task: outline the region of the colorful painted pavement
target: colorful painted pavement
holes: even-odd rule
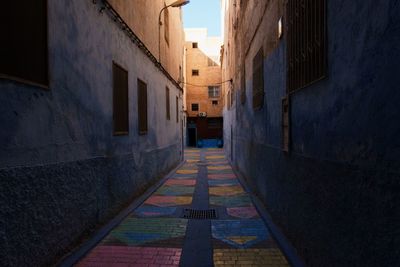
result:
[[[223,151],[206,151],[206,159],[214,163],[207,166],[209,190],[209,200],[212,207],[225,210],[227,215],[226,219],[215,220],[211,220],[213,249],[213,260],[215,266],[289,266],[286,260],[254,206],[249,195],[240,184],[230,165],[226,161],[223,155]]]
[[[278,267],[289,266],[287,262],[253,204],[251,198],[241,185],[226,159],[221,149],[206,149],[202,151],[198,149],[187,149],[185,153],[186,162],[160,187],[114,229],[75,266],[179,266],[188,223],[187,219],[181,218],[183,208],[190,207],[197,182],[198,174],[198,168],[197,163],[203,159],[207,165],[207,172],[210,208],[216,208],[220,213],[219,219],[211,220],[211,235],[213,250],[213,260],[215,266],[265,266]]]
[[[188,220],[180,218],[179,208],[190,206],[196,183],[198,168],[193,162],[199,161],[200,157],[200,150],[189,150],[185,154],[186,162],[182,167],[159,188],[140,206],[136,209],[104,238],[101,243],[89,252],[76,266],[121,266],[179,266],[180,259]]]

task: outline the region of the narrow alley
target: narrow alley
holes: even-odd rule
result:
[[[243,187],[225,157],[222,149],[186,149],[185,154],[185,161],[178,169],[163,180],[161,186],[154,191],[140,206],[134,208],[120,224],[111,230],[97,246],[88,251],[79,251],[79,254],[86,253],[82,259],[78,259],[74,254],[69,261],[78,260],[77,267],[104,266],[211,266],[248,266],[280,267],[289,266],[284,256],[258,212],[251,199],[251,195]]]
[[[0,24],[0,267],[97,267],[164,266],[199,267],[228,266],[299,267],[400,267],[400,96],[400,14],[400,0],[116,0],[19,0],[2,2]]]

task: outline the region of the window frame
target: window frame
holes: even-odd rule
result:
[[[113,61],[112,67],[113,77],[113,135],[116,136],[129,135],[129,72],[119,64]],[[120,116],[119,112],[121,112],[121,106],[124,105],[126,119],[125,124],[125,129],[116,129],[117,116]],[[122,93],[118,91],[121,85],[122,86],[121,82],[126,84],[126,88],[123,88],[123,93],[125,98],[124,103],[121,103],[117,95]],[[124,81],[118,80],[118,74],[122,74],[122,73],[126,74],[126,80]]]
[[[199,111],[200,107],[199,103],[191,103],[191,111]],[[194,105],[197,105],[197,109],[193,109]]]
[[[208,86],[208,98],[220,98],[221,93],[220,86]],[[210,96],[210,90],[212,90],[212,94]],[[215,96],[215,92],[218,92],[217,96],[216,94]],[[216,90],[217,89],[219,90]]]

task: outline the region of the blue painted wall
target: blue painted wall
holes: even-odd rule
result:
[[[171,104],[180,92],[127,37],[109,16],[99,13],[99,6],[89,1],[74,0],[70,1],[48,1],[50,87],[49,91],[7,80],[0,80],[0,266],[42,266],[52,264],[96,228],[108,220],[131,201],[180,162],[182,150],[180,123],[165,120],[165,85],[171,89]],[[129,72],[129,136],[113,136],[112,117],[112,64],[114,60]],[[148,86],[148,110],[149,132],[144,136],[138,136],[137,111],[137,78],[146,82]]]
[[[400,58],[400,3],[396,1],[349,1],[329,0],[328,5],[328,77],[291,95],[291,151],[289,155],[282,153],[281,112],[281,99],[286,94],[286,51],[284,38],[277,48],[264,59],[265,105],[261,111],[253,111],[251,107],[252,77],[247,75],[247,101],[245,105],[236,103],[234,108],[224,113],[224,132],[225,144],[230,142],[230,124],[234,127],[233,142],[233,162],[263,200],[274,220],[291,241],[308,266],[400,266],[400,233],[397,223],[400,219],[400,92],[398,88],[400,84],[399,66]],[[231,152],[226,144],[228,157],[232,157]]]

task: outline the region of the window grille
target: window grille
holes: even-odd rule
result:
[[[326,51],[326,0],[315,0],[309,1],[301,0],[288,0],[287,7],[287,58],[288,62],[287,67],[287,83],[288,91],[292,92],[307,86],[312,83],[326,77],[326,62],[327,58]]]

